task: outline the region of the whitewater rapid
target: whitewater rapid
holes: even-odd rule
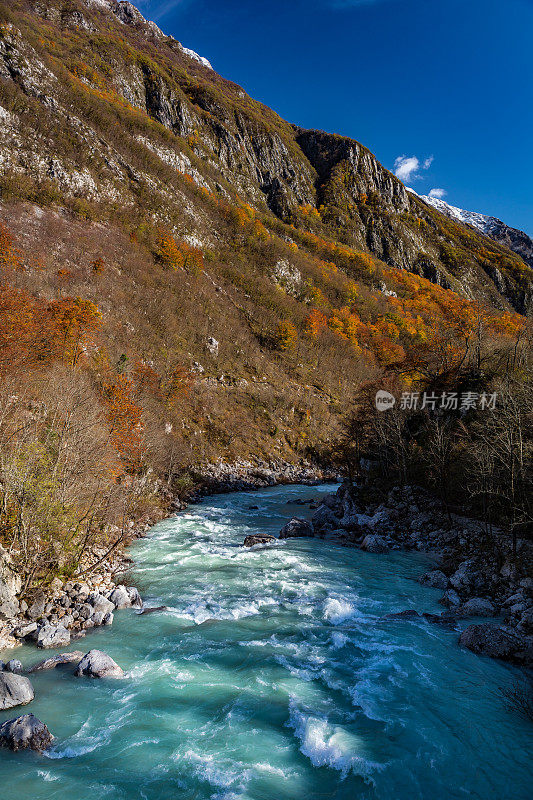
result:
[[[530,797],[531,773],[527,754],[532,742],[527,725],[504,708],[498,690],[516,680],[517,669],[459,649],[457,631],[416,619],[385,620],[384,615],[410,608],[438,613],[438,591],[419,585],[415,579],[429,567],[429,557],[413,553],[370,554],[318,540],[287,540],[249,549],[241,547],[246,534],[276,534],[291,515],[310,516],[308,507],[293,504],[296,498],[315,498],[332,487],[277,487],[211,498],[158,525],[131,549],[135,562],[133,577],[148,606],[167,606],[167,610],[140,616],[131,610],[118,612],[112,629],[99,629],[68,649],[103,648],[128,672],[124,681],[77,680],[68,669],[32,675],[37,699],[27,709],[47,723],[57,740],[46,756],[0,751],[0,777],[16,800],[71,800],[75,797],[139,800],[313,800],[317,799],[442,800],[465,798],[524,800]],[[13,652],[29,667],[43,655],[25,646]],[[0,711],[0,723],[15,714]]]

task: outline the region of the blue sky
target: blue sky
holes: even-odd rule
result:
[[[300,125],[348,135],[365,144],[389,170],[399,169],[407,184],[423,195],[440,188],[448,202],[475,211],[492,214],[533,235],[533,0],[138,0],[137,4],[147,18],[155,20],[163,30],[209,59],[218,73],[242,85],[250,95],[272,107],[284,118]]]

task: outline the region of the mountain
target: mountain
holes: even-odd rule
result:
[[[207,61],[164,34],[130,3],[113,0],[19,0],[4,7],[0,62],[5,104],[1,148],[6,193],[29,194],[29,183],[78,201],[105,206],[138,204],[142,192],[152,195],[159,206],[172,203],[163,172],[179,172],[218,196],[239,197],[261,212],[269,211],[286,224],[322,233],[377,257],[392,267],[410,270],[467,296],[477,296],[503,308],[508,303],[522,313],[531,307],[531,277],[520,258],[483,237],[474,237],[415,197],[358,142],[323,132],[302,130],[281,120],[274,112],[250,98],[242,88],[215,74]]]
[[[417,195],[422,200],[450,218],[474,227],[500,244],[507,247],[518,255],[528,266],[533,267],[533,240],[523,231],[510,227],[496,217],[481,214],[481,213],[468,211],[451,205],[441,199],[429,196]]]
[[[209,63],[149,22],[129,3],[104,0],[4,0],[0,13],[0,540],[19,555],[18,568],[27,584],[58,573],[74,575],[86,554],[126,536],[132,518],[148,517],[171,497],[188,492],[196,476],[219,459],[238,465],[239,474],[294,475],[283,464],[328,463],[357,390],[376,381],[401,389],[427,380],[451,385],[468,366],[479,380],[512,349],[515,364],[532,304],[533,270],[515,252],[481,232],[446,215],[414,195],[361,144],[352,139],[291,124],[214,71]]]

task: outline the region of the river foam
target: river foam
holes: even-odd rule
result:
[[[46,722],[56,739],[44,762],[0,751],[0,768],[5,785],[17,786],[17,800],[69,800],[89,794],[97,800],[214,800],[390,800],[529,799],[530,769],[527,758],[525,725],[506,711],[498,697],[498,687],[511,684],[518,673],[512,668],[459,649],[456,632],[418,620],[384,623],[384,615],[407,608],[437,612],[439,593],[412,580],[428,568],[427,556],[410,553],[371,554],[319,540],[284,540],[262,548],[243,548],[244,536],[255,533],[276,535],[290,516],[309,516],[308,507],[286,501],[316,498],[324,487],[282,487],[214,498],[161,523],[131,549],[136,561],[134,578],[149,606],[167,608],[145,616],[126,610],[117,615],[112,629],[97,629],[83,643],[107,651],[127,672],[123,682],[76,679],[68,669],[32,675],[36,696],[30,710]],[[34,664],[40,657],[25,646],[16,655]],[[0,723],[11,713],[0,711]]]

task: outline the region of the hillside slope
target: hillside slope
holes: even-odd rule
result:
[[[131,4],[105,0],[17,0],[0,4],[0,377],[2,381],[0,431],[4,515],[0,520],[0,538],[28,555],[28,543],[37,533],[43,564],[31,566],[28,576],[75,569],[85,548],[111,529],[123,530],[129,516],[147,513],[167,486],[169,494],[185,488],[186,474],[217,457],[297,461],[304,457],[321,458],[332,446],[352,395],[362,383],[390,373],[414,382],[419,375],[450,373],[482,339],[511,343],[522,333],[532,296],[532,270],[511,250],[437,212],[415,197],[358,142],[332,134],[303,130],[286,122],[143,18]]]

